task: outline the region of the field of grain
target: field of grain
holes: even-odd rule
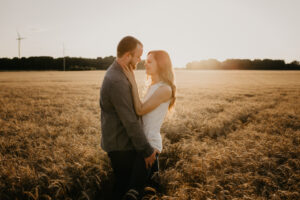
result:
[[[162,189],[160,199],[300,199],[300,71],[196,71],[176,70],[177,98],[175,110],[167,116],[161,130],[163,138],[163,150],[160,159]],[[107,199],[112,187],[112,172],[107,154],[100,148],[100,121],[99,92],[105,71],[69,72],[54,72],[0,72],[0,199]],[[141,92],[145,87],[145,72],[140,70],[136,74]]]

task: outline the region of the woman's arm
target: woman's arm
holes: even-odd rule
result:
[[[153,110],[162,103],[170,99],[172,94],[172,91],[170,87],[166,86],[160,86],[150,97],[150,98],[146,100],[142,105],[141,103],[141,107],[139,111],[140,115],[144,115]]]
[[[170,99],[172,94],[172,91],[170,87],[166,86],[162,86],[157,89],[154,93],[146,102],[142,103],[139,97],[138,89],[136,81],[134,75],[133,70],[129,70],[128,68],[124,70],[125,74],[129,80],[132,86],[132,94],[134,102],[134,105],[136,113],[141,116],[151,111],[161,104],[162,103]]]

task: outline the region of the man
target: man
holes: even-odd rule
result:
[[[132,196],[134,200],[140,193],[136,190],[130,190],[128,189],[136,188],[143,183],[144,179],[142,179],[136,174],[146,174],[146,167],[151,166],[155,160],[156,153],[147,140],[143,131],[143,128],[140,119],[134,109],[133,99],[131,93],[131,86],[126,76],[123,71],[123,68],[129,66],[136,68],[137,63],[141,61],[141,57],[143,52],[143,46],[141,42],[132,36],[125,36],[119,43],[117,49],[117,58],[108,69],[105,75],[100,92],[101,124],[102,133],[101,142],[102,149],[107,152],[110,159],[116,180],[113,195],[113,199],[121,199],[126,192],[126,196]],[[142,169],[141,164],[145,169],[142,173],[140,170]]]

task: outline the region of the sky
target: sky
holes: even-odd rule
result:
[[[0,57],[18,57],[17,31],[25,38],[21,42],[21,57],[38,56],[44,56],[63,57],[63,44],[65,45],[65,56],[94,58],[116,55],[117,44],[124,36],[131,35],[139,39],[144,44],[144,52],[142,59],[146,58],[147,52],[151,50],[162,49],[169,53],[174,67],[183,67],[189,62],[212,58],[222,61],[230,58],[253,59],[283,59],[287,62],[300,59],[300,0],[294,0],[175,0],[60,0],[0,0]]]

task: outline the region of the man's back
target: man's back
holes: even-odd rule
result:
[[[101,146],[106,152],[115,151],[137,150],[141,152],[145,157],[150,155],[153,151],[144,134],[139,118],[135,113],[131,91],[131,86],[117,61],[114,61],[112,65],[108,69],[106,73],[101,87],[100,96],[101,120],[101,127],[102,131]]]

